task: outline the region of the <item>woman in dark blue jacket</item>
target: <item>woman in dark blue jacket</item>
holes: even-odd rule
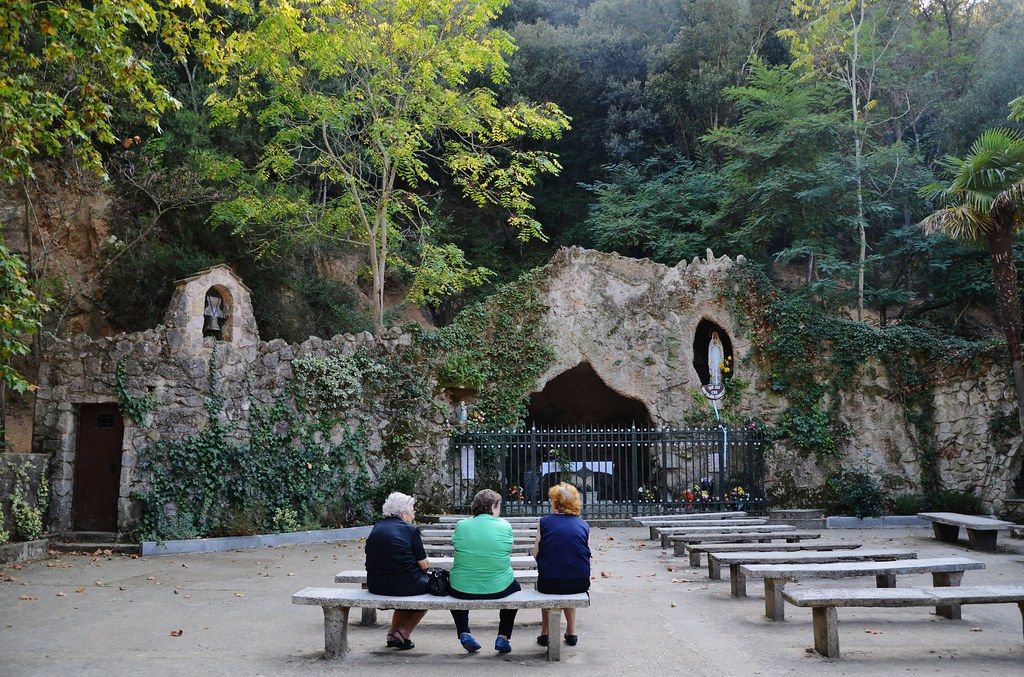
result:
[[[388,496],[382,508],[384,518],[374,526],[365,543],[367,586],[370,593],[391,596],[413,596],[427,593],[429,564],[419,531],[412,523],[415,517],[414,498],[399,492],[394,492]],[[400,649],[410,649],[415,646],[410,637],[413,630],[427,612],[419,610],[394,610],[386,640],[387,646]]]
[[[552,514],[541,518],[533,552],[537,562],[538,572],[537,591],[546,594],[574,594],[588,591],[590,586],[590,572],[589,525],[580,517],[581,507],[580,494],[574,485],[563,482],[548,489]],[[575,626],[576,608],[563,609],[566,622],[565,643],[576,646],[578,639]],[[542,633],[537,638],[538,645],[547,646],[549,622],[547,610],[542,610]]]

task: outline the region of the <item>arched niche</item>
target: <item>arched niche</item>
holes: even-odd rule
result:
[[[226,286],[218,284],[212,286],[207,289],[204,296],[203,317],[203,325],[202,336],[210,337],[227,342],[231,342],[233,337],[233,319],[234,307],[232,293]]]
[[[531,394],[527,424],[541,427],[586,426],[646,426],[651,424],[652,418],[645,404],[639,400],[622,395],[611,388],[604,382],[589,363],[583,362],[550,380],[540,392]]]
[[[693,345],[693,353],[694,357],[693,364],[701,384],[706,385],[711,381],[711,375],[708,360],[708,350],[713,335],[716,331],[722,344],[724,355],[727,361],[733,362],[733,347],[731,339],[726,330],[713,321],[703,318],[698,324],[694,334]],[[732,376],[733,370],[722,375],[727,380]]]

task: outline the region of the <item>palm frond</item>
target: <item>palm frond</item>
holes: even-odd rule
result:
[[[921,221],[921,226],[927,234],[942,233],[953,239],[977,241],[981,239],[994,225],[992,220],[987,213],[975,210],[968,204],[961,204],[938,210]]]
[[[993,208],[1000,211],[1005,210],[1021,213],[1024,213],[1024,178],[1014,183],[998,194],[993,203]]]

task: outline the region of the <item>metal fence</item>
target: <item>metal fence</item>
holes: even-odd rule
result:
[[[764,437],[758,429],[742,427],[690,427],[682,428],[562,428],[464,432],[452,437],[450,449],[451,512],[466,512],[475,492],[488,487],[503,495],[503,513],[509,515],[547,514],[548,510],[547,488],[561,481],[571,482],[580,490],[585,515],[592,517],[621,517],[634,515],[743,509],[753,512],[764,511]]]

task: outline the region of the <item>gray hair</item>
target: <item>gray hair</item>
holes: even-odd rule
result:
[[[403,513],[412,512],[414,508],[415,499],[413,497],[400,492],[393,492],[386,499],[382,507],[382,512],[384,517],[401,517]]]

